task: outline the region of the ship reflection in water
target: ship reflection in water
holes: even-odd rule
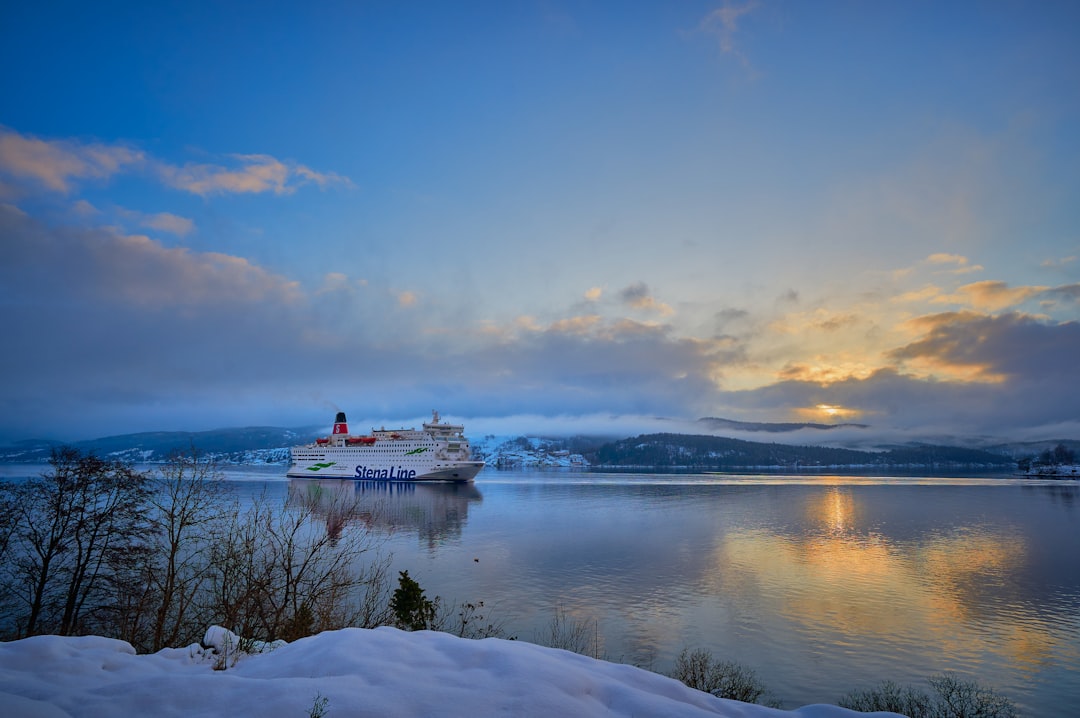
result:
[[[335,537],[349,524],[360,524],[370,531],[389,534],[402,531],[415,532],[421,540],[432,547],[452,538],[459,538],[467,520],[469,505],[482,501],[482,493],[471,483],[365,481],[344,479],[289,479],[289,504],[308,506],[325,519],[328,534]]]

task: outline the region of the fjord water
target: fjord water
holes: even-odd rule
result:
[[[285,479],[283,467],[225,467],[225,477],[241,496],[321,497],[329,525],[367,529],[385,540],[395,571],[408,570],[428,594],[451,604],[484,601],[482,612],[522,640],[537,640],[548,632],[556,611],[594,624],[602,657],[667,672],[683,647],[701,648],[754,669],[785,707],[837,700],[847,692],[886,680],[924,685],[925,677],[948,671],[1004,692],[1029,716],[1071,716],[1080,704],[1080,483],[989,478],[631,474],[484,470],[472,485]],[[41,471],[3,466],[2,476],[37,475]],[[359,509],[342,516],[334,508],[355,499]]]
[[[396,570],[408,570],[429,595],[454,603],[484,601],[484,613],[524,641],[548,634],[556,609],[581,621],[595,621],[603,657],[666,672],[683,647],[702,648],[753,668],[785,706],[837,701],[844,693],[885,680],[923,685],[927,676],[949,671],[1003,691],[1029,716],[1065,715],[1080,703],[1080,487],[1076,482],[1034,482],[1003,479],[729,476],[485,471],[474,485],[291,482],[293,494],[327,491],[361,500],[364,525],[388,536]]]

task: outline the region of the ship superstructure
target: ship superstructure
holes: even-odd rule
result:
[[[367,435],[350,434],[344,411],[337,413],[332,434],[308,444],[291,448],[292,462],[287,476],[297,478],[321,478],[400,481],[471,481],[484,466],[484,462],[472,460],[469,443],[463,432],[464,426],[442,423],[438,411],[434,411],[432,421],[424,423],[421,429],[374,429]]]

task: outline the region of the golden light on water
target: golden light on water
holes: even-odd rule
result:
[[[745,601],[765,604],[792,623],[796,630],[812,633],[825,626],[844,635],[859,635],[886,646],[899,642],[942,646],[946,660],[981,652],[999,654],[1015,664],[1035,669],[1055,651],[1055,626],[1035,620],[1018,623],[1008,606],[988,606],[979,588],[988,580],[999,584],[1018,572],[1028,557],[1024,543],[1008,533],[982,527],[962,527],[951,533],[908,543],[893,541],[865,526],[862,508],[853,495],[838,487],[806,500],[804,514],[813,532],[787,534],[766,529],[737,531],[718,538],[711,557],[717,580],[714,591],[742,593]]]
[[[821,497],[810,501],[807,507],[807,515],[813,523],[817,523],[828,529],[831,534],[848,532],[854,528],[856,513],[855,501],[850,494],[834,487],[827,493]]]

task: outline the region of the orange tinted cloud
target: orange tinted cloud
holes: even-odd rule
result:
[[[919,372],[960,381],[1000,383],[1013,376],[1036,376],[1075,375],[1075,353],[1080,347],[1080,325],[1075,322],[1049,323],[1031,315],[1016,312],[995,316],[968,311],[937,314],[914,319],[907,323],[921,335],[918,340],[889,352],[888,356]]]
[[[300,164],[285,162],[264,154],[231,155],[234,165],[189,163],[179,166],[151,158],[142,151],[122,144],[84,143],[73,140],[48,140],[26,135],[0,127],[0,173],[21,181],[27,181],[55,192],[70,193],[78,180],[98,179],[104,180],[125,172],[148,171],[167,186],[202,196],[229,193],[261,193],[290,194],[302,185],[314,184],[321,188],[334,185],[353,186],[348,178],[332,172],[319,172]]]
[[[1010,288],[1006,282],[993,280],[986,280],[962,286],[952,298],[959,299],[959,303],[967,304],[977,309],[988,311],[997,311],[1010,307],[1016,306],[1046,291],[1049,287],[1041,286],[1025,286]]]
[[[983,270],[982,266],[977,264],[971,265],[968,258],[960,255],[941,253],[936,253],[927,257],[926,263],[933,265],[952,265],[955,267],[948,271],[953,274],[964,274]]]
[[[333,173],[319,173],[301,165],[288,164],[268,155],[236,155],[232,158],[239,161],[240,167],[228,167],[211,164],[189,164],[179,167],[161,163],[156,164],[156,173],[168,186],[202,196],[226,193],[258,193],[291,194],[300,185],[311,182],[323,187],[332,184],[352,185],[348,179]]]
[[[56,192],[69,193],[73,188],[73,181],[85,179],[105,179],[129,167],[141,164],[145,158],[142,152],[120,145],[84,144],[68,141],[48,141],[0,128],[0,171],[18,179],[28,179]]]

